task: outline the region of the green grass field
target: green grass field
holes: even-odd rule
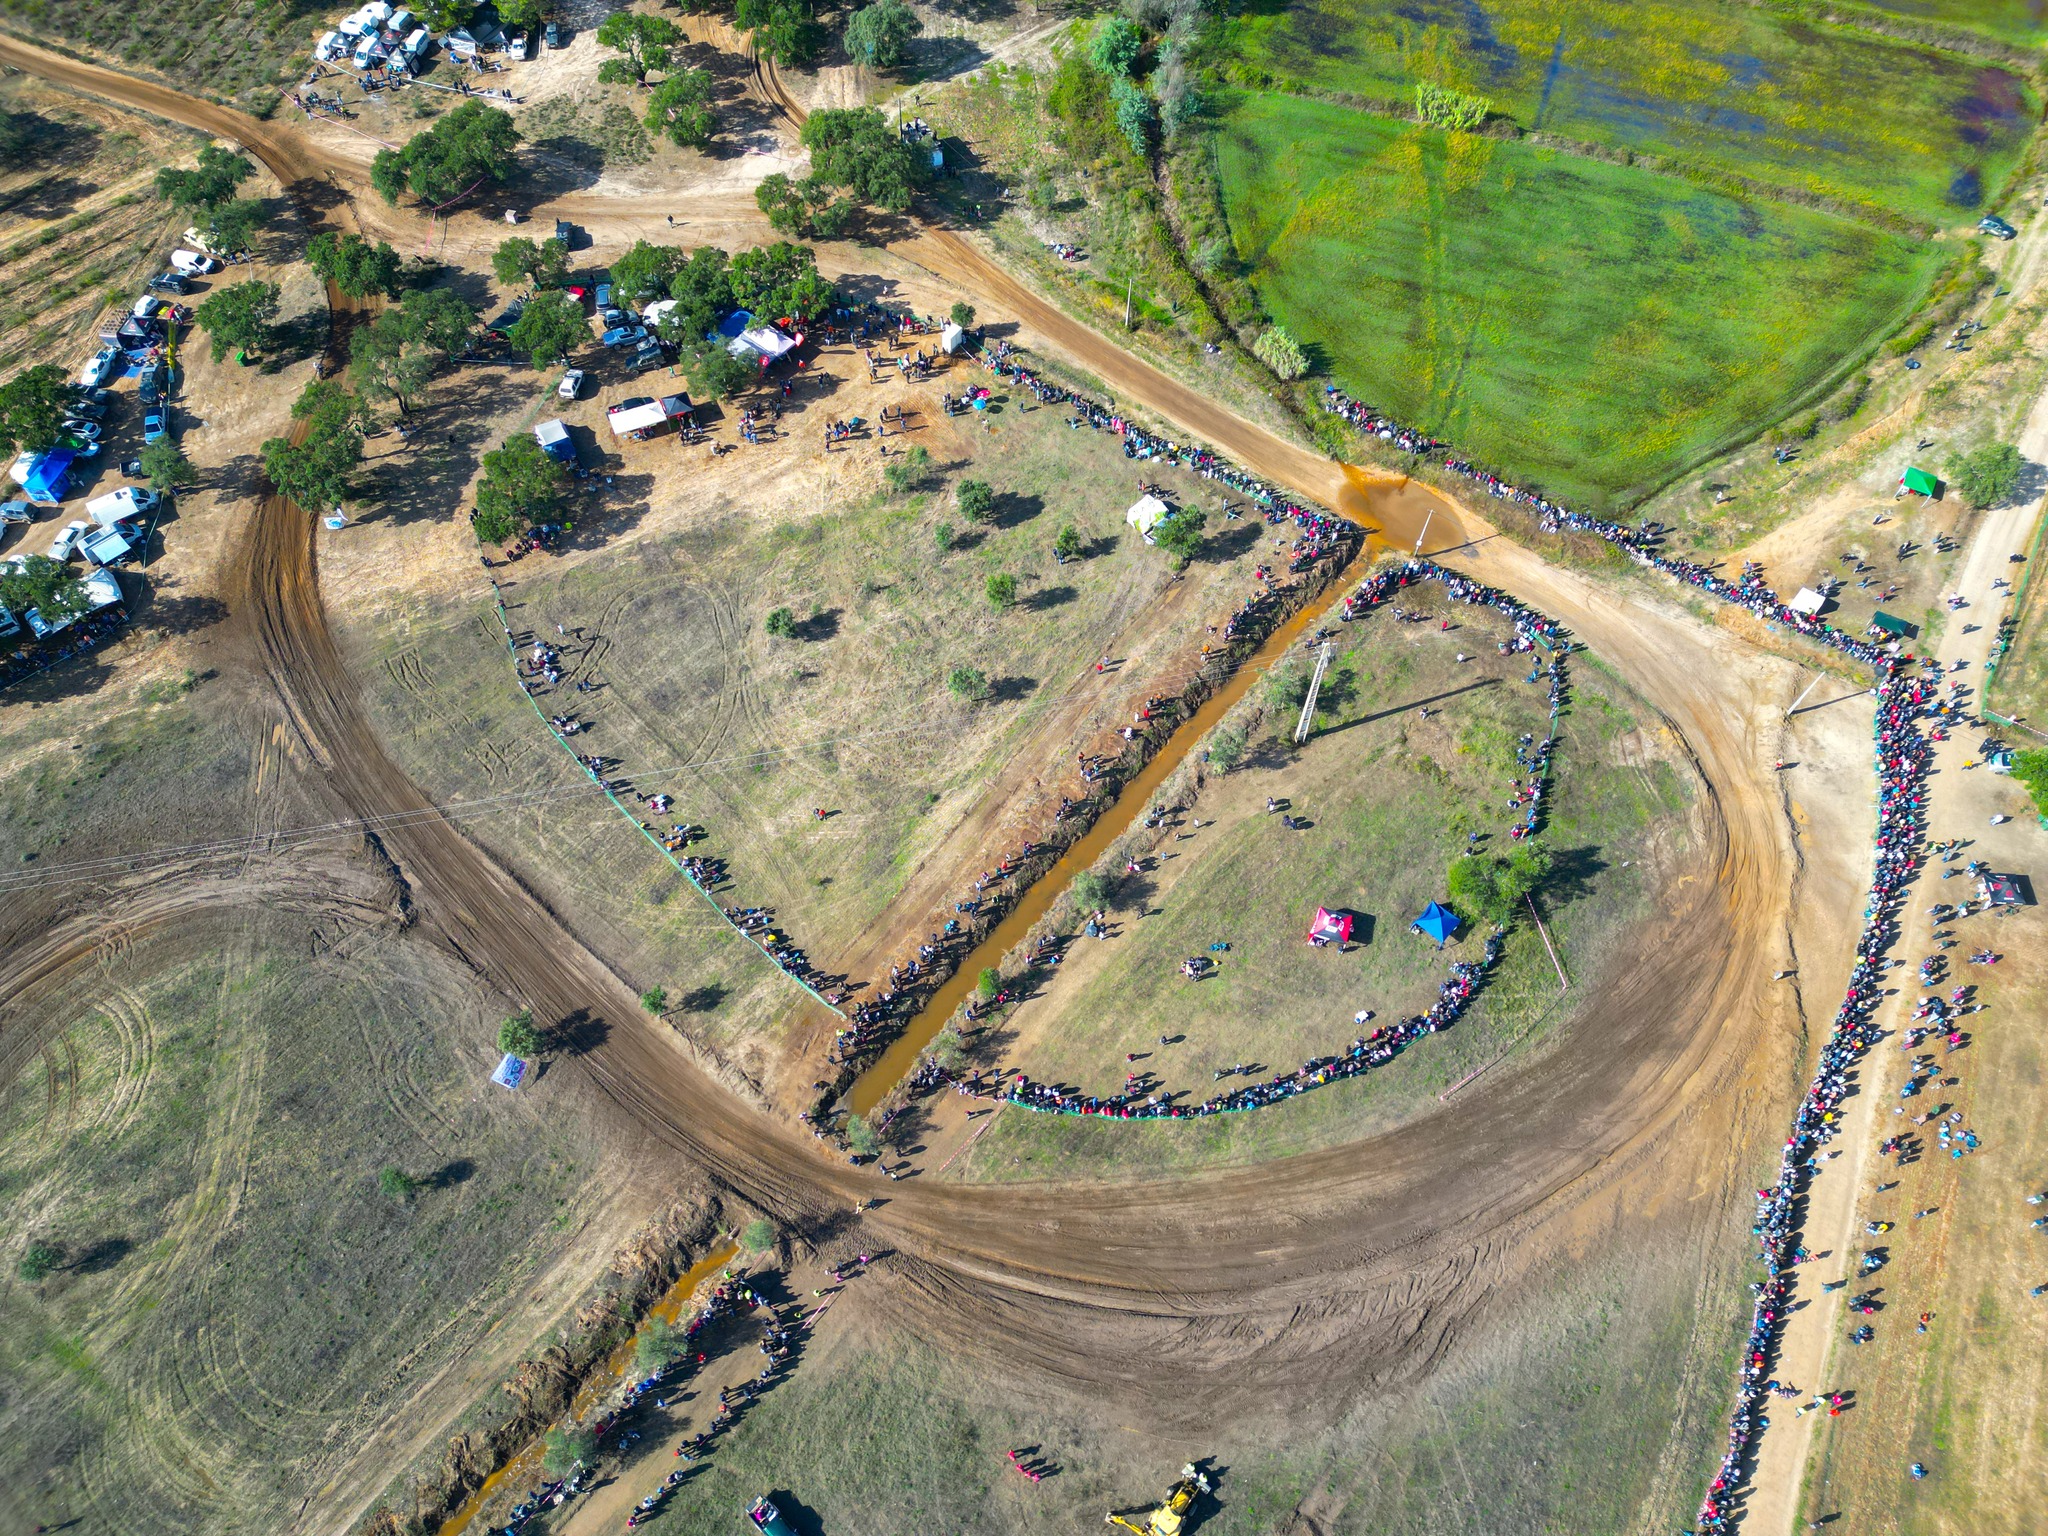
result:
[[[1908,310],[1938,251],[1856,223],[1787,205],[1743,203],[1668,177],[1547,150],[1439,131],[1299,99],[1256,93],[1240,100],[1218,134],[1217,160],[1236,247],[1272,316],[1321,352],[1332,378],[1362,398],[1567,497],[1603,504],[1651,487],[1770,420]]]
[[[1860,8],[1879,16],[1912,22],[1927,22],[1970,30],[1991,38],[2024,46],[2039,46],[2048,35],[2048,14],[2036,0],[1861,0]]]
[[[1349,696],[1292,762],[1269,748],[1255,764],[1209,783],[1195,809],[1206,825],[1184,842],[1169,834],[1158,874],[1115,898],[1122,934],[1105,944],[1078,939],[1065,973],[1015,1015],[1028,1046],[1000,1054],[1037,1078],[1113,1091],[1135,1050],[1166,1084],[1198,1101],[1215,1092],[1214,1069],[1257,1061],[1276,1071],[1349,1044],[1362,1006],[1389,1020],[1426,1009],[1452,960],[1477,958],[1487,929],[1477,922],[1442,952],[1406,930],[1425,904],[1444,898],[1445,871],[1475,830],[1505,846],[1515,738],[1545,729],[1544,691],[1525,682],[1526,661],[1492,655],[1493,627],[1460,610],[1458,631],[1374,621],[1351,632],[1357,647],[1334,663],[1325,693]],[[1126,1124],[1006,1110],[958,1168],[964,1179],[1133,1176],[1255,1160],[1382,1131],[1435,1104],[1436,1093],[1512,1049],[1525,1056],[1571,1022],[1540,936],[1524,923],[1478,1004],[1456,1027],[1421,1042],[1389,1068],[1270,1109],[1173,1124]],[[1547,904],[1552,936],[1593,996],[1592,976],[1650,907],[1663,866],[1645,863],[1654,842],[1668,860],[1683,846],[1688,784],[1679,771],[1648,748],[1625,692],[1583,664],[1566,720],[1547,837],[1562,870]],[[1343,954],[1302,940],[1318,903],[1370,915],[1370,938]],[[1213,979],[1190,983],[1176,968],[1218,939],[1230,944]],[[1292,833],[1264,809],[1268,796],[1285,797],[1316,826]],[[1426,724],[1412,706],[1464,687]],[[1460,667],[1452,658],[1458,648],[1483,654]]]
[[[1485,6],[1436,0],[1324,0],[1246,19],[1236,43],[1248,65],[1296,88],[1334,90],[1406,106],[1419,79],[1485,96],[1520,126],[1587,142],[1662,155],[1809,193],[1952,223],[1996,195],[2039,118],[2035,95],[2019,77],[1994,66],[1837,27],[1819,26],[1766,8],[1685,0],[1581,0],[1562,6],[1531,0],[1490,0]]]

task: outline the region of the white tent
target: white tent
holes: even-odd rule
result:
[[[1809,617],[1819,615],[1827,600],[1824,594],[1814,589],[1802,586],[1796,595],[1786,605],[1793,611]]]
[[[1147,493],[1138,500],[1127,512],[1126,522],[1137,529],[1148,543],[1152,542],[1151,533],[1158,523],[1171,514],[1172,508],[1157,496]]]
[[[668,416],[661,402],[656,400],[622,408],[615,408],[608,412],[608,419],[615,435],[623,439],[636,433],[656,430],[666,423]]]
[[[647,304],[640,313],[641,320],[650,331],[657,330],[662,321],[678,307],[680,301],[673,299],[664,299]]]
[[[771,326],[746,329],[729,344],[728,350],[732,355],[745,359],[761,358],[771,362],[783,356],[797,345],[796,341]]]
[[[941,336],[941,349],[948,354],[953,354],[962,350],[965,340],[965,334],[961,327],[949,321],[943,328]]]

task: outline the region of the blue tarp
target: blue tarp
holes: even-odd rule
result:
[[[25,492],[31,500],[47,504],[62,501],[68,492],[68,473],[77,455],[70,449],[57,448],[36,456],[27,467],[22,483]]]
[[[1433,901],[1426,908],[1413,925],[1440,945],[1449,940],[1460,925],[1460,919],[1452,911]]]
[[[720,321],[715,328],[714,335],[728,341],[734,340],[753,325],[753,315],[745,310],[737,310]]]

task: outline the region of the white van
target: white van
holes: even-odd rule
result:
[[[203,275],[219,270],[221,264],[216,259],[192,250],[178,249],[170,253],[169,264],[174,270],[185,275]]]

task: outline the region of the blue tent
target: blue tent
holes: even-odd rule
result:
[[[1453,912],[1433,900],[1416,921],[1413,927],[1436,941],[1439,946],[1448,941],[1460,926],[1460,919]]]
[[[57,504],[69,494],[68,475],[77,455],[71,449],[55,448],[36,455],[25,455],[17,464],[15,477],[31,501],[41,504]]]

